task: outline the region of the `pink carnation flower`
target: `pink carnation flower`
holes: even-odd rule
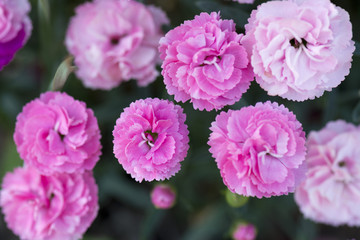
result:
[[[24,46],[30,36],[32,28],[31,21],[28,15],[30,9],[30,5],[28,0],[0,0],[0,70],[12,60],[15,54],[18,50]]]
[[[160,41],[160,56],[164,61],[162,65],[162,73],[167,90],[169,94],[174,95],[176,101],[186,102],[188,100],[193,103],[195,109],[205,110],[219,109],[227,105],[233,104],[240,99],[242,95],[248,88],[253,78],[253,74],[245,48],[239,43],[243,35],[235,33],[235,23],[231,20],[221,20],[219,14],[214,12],[210,14],[202,13],[193,20],[189,21],[185,21],[182,25],[168,32]]]
[[[117,120],[113,133],[114,139],[114,154],[127,173],[129,173],[135,180],[140,182],[144,179],[147,181],[168,179],[180,170],[180,162],[183,161],[187,154],[189,140],[187,126],[185,122],[186,117],[181,107],[166,100],[148,98],[144,100],[138,100],[127,107]]]
[[[308,152],[306,159],[308,167],[307,177],[299,186],[295,192],[295,199],[301,210],[306,217],[315,221],[336,226],[346,224],[350,226],[360,226],[360,150],[358,146],[360,142],[360,128],[341,120],[333,122],[329,122],[322,130],[310,132],[307,142]]]
[[[156,208],[163,209],[167,209],[171,208],[174,204],[176,196],[175,192],[173,190],[169,185],[163,184],[159,184],[155,186],[151,193],[151,201]]]
[[[303,162],[305,158],[305,134],[302,128],[301,123],[297,121],[295,115],[282,105],[275,103],[266,102],[266,103],[258,103],[254,106],[245,107],[240,110],[234,111],[222,112],[217,116],[210,129],[212,132],[209,139],[210,151],[215,159],[224,182],[232,192],[247,196],[255,196],[259,198],[288,194],[288,192],[293,192],[295,187],[304,175],[304,167]]]
[[[23,240],[76,240],[81,238],[83,234],[91,224],[97,215],[98,207],[97,186],[93,177],[90,172],[71,174],[55,174],[50,176],[42,175],[35,169],[30,167],[26,168],[18,168],[12,173],[7,173],[2,184],[2,189],[0,193],[0,204],[8,227]]]
[[[14,138],[18,151],[26,164],[35,167],[43,174],[51,174],[55,172],[65,172],[70,173],[77,172],[81,172],[85,170],[91,170],[99,159],[101,146],[100,141],[100,133],[97,121],[91,109],[87,109],[85,103],[75,100],[70,96],[65,93],[55,92],[46,92],[36,99],[24,106],[23,110],[17,117],[17,121],[15,129]]]
[[[82,4],[76,10],[76,16],[72,18],[67,33],[65,43],[70,53],[74,55],[76,64],[78,68],[76,74],[83,82],[86,87],[97,89],[110,89],[117,86],[122,82],[132,79],[137,79],[138,86],[145,86],[154,81],[158,75],[155,65],[160,61],[157,50],[159,40],[163,35],[161,29],[161,25],[169,22],[164,12],[153,6],[147,7],[141,3],[131,0],[97,0]]]
[[[251,224],[242,223],[238,225],[233,233],[233,239],[236,240],[255,240],[256,236],[257,235],[255,226]]]
[[[337,7],[328,0],[293,0],[291,1],[270,1],[263,4],[253,11],[246,27],[246,34],[242,42],[252,56],[251,61],[256,77],[256,81],[271,95],[277,95],[292,100],[301,101],[321,96],[325,91],[329,91],[340,84],[349,73],[354,45],[352,39],[352,26],[347,12],[339,7]]]

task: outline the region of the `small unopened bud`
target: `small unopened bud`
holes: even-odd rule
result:
[[[236,227],[232,235],[233,239],[236,240],[255,240],[257,234],[255,226],[251,224],[247,223],[239,223]]]
[[[174,205],[176,196],[175,192],[169,185],[163,184],[157,184],[151,193],[151,200],[154,206],[159,209],[168,209],[172,207]]]

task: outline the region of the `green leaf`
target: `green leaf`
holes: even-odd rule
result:
[[[49,23],[50,19],[50,9],[48,0],[38,0],[38,6],[39,16],[41,20],[46,22]]]
[[[296,236],[295,240],[311,240],[316,239],[317,233],[317,229],[316,224],[308,220],[302,219],[298,225]]]
[[[143,240],[151,239],[152,234],[153,234],[158,226],[159,226],[167,211],[168,210],[158,210],[151,206],[149,212],[148,212],[142,225],[141,236],[140,234],[140,239]]]
[[[199,1],[195,4],[200,8],[200,10],[208,12],[219,12],[220,10],[221,17],[224,19],[233,19],[236,24],[240,27],[244,27],[245,24],[247,24],[250,14],[241,9],[237,7],[235,7],[225,6],[221,4],[216,2],[203,1]]]
[[[90,236],[86,235],[81,239],[84,240],[110,240],[112,239],[108,237],[98,236]]]
[[[358,102],[358,103],[354,109],[352,113],[352,118],[353,122],[358,123],[360,123],[360,102]]]
[[[14,92],[10,91],[6,92],[1,92],[0,95],[0,115],[1,115],[5,114],[6,118],[2,118],[0,122],[5,121],[3,122],[10,121],[11,121],[11,125],[7,124],[7,128],[11,128],[15,125],[14,122],[18,113],[21,111],[22,107],[22,103],[18,96],[16,96]]]
[[[323,122],[326,123],[330,121],[335,119],[338,113],[339,108],[338,107],[338,89],[334,89],[330,92],[326,92],[325,95],[326,96],[324,104],[324,109]]]
[[[360,43],[356,41],[355,42],[355,50],[354,55],[356,56],[360,56]]]
[[[249,105],[247,101],[243,98],[242,97],[239,101],[229,107],[230,109],[239,110],[244,107],[248,106]]]
[[[216,236],[216,234],[223,233],[228,229],[229,225],[226,219],[226,212],[224,206],[217,205],[210,208],[204,209],[197,218],[198,219],[190,228],[185,234],[185,236],[181,239],[188,240],[202,240],[217,239],[221,239],[221,236]]]
[[[12,172],[14,168],[18,167],[23,165],[23,161],[20,157],[17,151],[16,146],[11,135],[7,137],[3,152],[3,154],[0,163],[0,175],[1,181],[6,173],[8,172]]]
[[[52,91],[57,91],[61,90],[69,76],[75,69],[75,68],[76,67],[72,66],[73,58],[72,56],[69,56],[60,64],[50,85],[49,90]]]
[[[126,179],[122,177],[118,174],[112,172],[108,172],[110,173],[102,176],[99,180],[98,185],[99,183],[99,188],[101,192],[100,196],[108,195],[116,198],[124,203],[140,209],[145,209],[151,206],[150,199],[150,193],[142,188],[140,185],[140,183],[130,182]]]

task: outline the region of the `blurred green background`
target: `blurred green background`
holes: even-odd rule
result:
[[[225,199],[226,187],[223,183],[215,163],[208,151],[207,143],[210,125],[218,112],[206,112],[194,111],[190,103],[180,104],[185,111],[190,132],[190,149],[187,157],[182,163],[182,170],[168,181],[176,188],[178,196],[176,206],[169,210],[155,210],[150,201],[150,192],[155,183],[136,183],[119,165],[112,152],[112,131],[116,120],[124,108],[137,99],[149,97],[156,97],[173,100],[167,93],[161,77],[146,88],[139,88],[133,80],[110,91],[96,91],[85,88],[72,73],[62,90],[76,98],[86,102],[88,107],[93,109],[98,120],[102,135],[103,154],[94,171],[99,188],[100,210],[97,218],[85,235],[84,240],[178,240],[209,240],[230,239],[230,230],[237,220],[249,221],[257,226],[259,239],[284,240],[288,239],[303,240],[330,240],[360,238],[360,229],[343,226],[338,228],[319,224],[304,219],[293,200],[293,195],[263,199],[251,198],[243,207],[231,207]],[[16,151],[12,136],[17,115],[25,104],[47,90],[58,66],[68,55],[64,45],[64,38],[67,26],[76,6],[84,2],[79,0],[32,0],[31,18],[33,22],[32,36],[26,46],[18,52],[14,60],[0,72],[0,179],[9,171],[23,164]],[[307,133],[312,130],[317,130],[324,126],[326,122],[340,118],[356,124],[360,124],[360,49],[358,48],[353,59],[353,64],[350,74],[339,87],[317,99],[303,102],[292,102],[276,97],[270,97],[254,82],[238,103],[222,110],[235,109],[261,101],[271,100],[282,103],[295,113]],[[154,4],[166,11],[172,23],[163,30],[168,31],[203,11],[221,11],[222,18],[233,19],[237,24],[237,32],[244,32],[244,26],[252,10],[263,1],[257,1],[252,5],[243,5],[227,0],[143,0],[147,4]],[[354,39],[360,42],[360,0],[333,0],[332,2],[348,11],[353,25]],[[0,239],[5,240],[18,239],[6,227],[2,215],[0,221]]]

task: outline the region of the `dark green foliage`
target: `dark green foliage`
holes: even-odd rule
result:
[[[75,98],[86,102],[88,107],[93,109],[98,120],[102,134],[103,155],[95,168],[95,175],[99,186],[100,210],[97,218],[85,236],[84,240],[179,240],[209,240],[230,239],[230,229],[237,220],[253,222],[258,230],[258,239],[289,240],[305,240],[326,239],[330,240],[355,238],[360,236],[360,230],[356,228],[341,227],[337,228],[316,224],[303,218],[293,199],[293,195],[263,199],[250,198],[243,207],[233,208],[227,204],[225,196],[226,187],[223,183],[215,162],[208,151],[209,126],[219,112],[205,112],[195,111],[190,103],[180,104],[186,113],[190,134],[190,149],[187,157],[182,164],[182,170],[168,181],[175,187],[178,196],[176,205],[170,210],[155,210],[150,201],[150,192],[154,183],[143,182],[137,184],[119,165],[112,152],[112,131],[116,120],[125,107],[137,99],[149,97],[156,97],[173,100],[166,92],[161,76],[147,88],[139,88],[133,80],[110,91],[96,91],[85,88],[72,73],[62,89]],[[31,0],[32,8],[31,16],[34,28],[29,42],[0,74],[0,173],[2,178],[6,171],[12,171],[14,167],[23,164],[16,152],[12,137],[17,115],[25,104],[47,90],[60,63],[69,56],[64,45],[64,37],[69,19],[74,13],[75,7],[85,1],[73,0],[50,1],[44,0]],[[360,124],[360,34],[360,1],[348,0],[332,1],[347,10],[353,23],[356,43],[356,50],[350,74],[337,89],[326,93],[320,98],[303,102],[294,102],[275,97],[270,97],[254,82],[239,102],[223,109],[239,109],[244,106],[252,105],[259,101],[278,101],[294,112],[307,133],[321,128],[330,120],[343,119],[356,124]],[[242,32],[252,9],[263,1],[256,1],[254,5],[240,5],[229,0],[146,0],[141,2],[156,4],[166,10],[172,25],[164,28],[168,30],[204,11],[220,11],[223,18],[232,19],[236,22],[238,31]],[[0,221],[0,239],[17,239],[6,227],[1,216]]]

